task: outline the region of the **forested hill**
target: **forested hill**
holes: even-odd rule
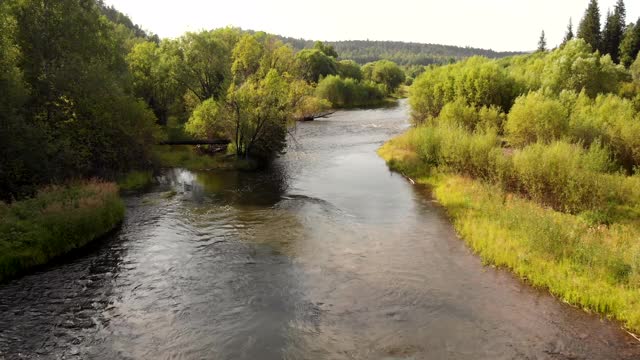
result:
[[[390,60],[402,65],[427,65],[437,63],[446,63],[476,55],[481,55],[490,58],[498,58],[521,54],[521,52],[504,52],[475,48],[433,44],[413,43],[394,41],[351,40],[347,41],[325,42],[335,48],[341,59],[350,59],[362,64],[383,59]],[[290,44],[297,50],[313,47],[315,41],[278,36],[282,41]]]
[[[142,38],[155,42],[159,42],[160,40],[157,35],[149,33],[141,28],[139,25],[134,23],[131,18],[126,15],[115,8],[115,7],[106,5],[103,0],[95,0],[101,13],[108,19],[112,22],[116,24],[122,25],[131,31],[135,37]]]

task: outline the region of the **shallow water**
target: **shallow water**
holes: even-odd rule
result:
[[[427,191],[390,172],[374,151],[387,139],[407,128],[407,106],[404,101],[396,108],[339,112],[327,119],[298,124],[287,154],[265,173],[195,173],[177,169],[166,172],[154,191],[126,199],[128,211],[124,225],[116,234],[41,271],[0,286],[0,358],[13,359],[475,359],[640,359],[640,344],[615,325],[561,303],[544,292],[530,288],[505,271],[483,266],[456,236],[444,213],[431,199]]]

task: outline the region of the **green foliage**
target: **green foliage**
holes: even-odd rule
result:
[[[573,30],[573,25],[572,20],[570,17],[569,23],[567,27],[567,30],[564,37],[562,42],[562,46],[563,46],[570,41],[575,37]]]
[[[601,50],[602,40],[600,17],[600,12],[597,0],[590,0],[590,2],[583,18],[579,25],[578,30],[577,37],[583,40],[595,50]]]
[[[640,52],[640,17],[636,23],[636,24],[631,23],[627,27],[620,45],[620,63],[627,67],[629,67],[634,61]]]
[[[5,281],[35,266],[45,264],[51,259],[80,247],[108,233],[123,220],[125,208],[118,195],[118,187],[111,183],[89,182],[65,187],[54,187],[39,193],[35,198],[14,203],[8,206],[2,205],[0,220],[0,281]]]
[[[547,97],[541,92],[532,92],[524,96],[519,97],[515,102],[508,115],[507,121],[505,125],[505,131],[510,144],[517,146],[522,146],[540,141],[545,142],[549,142],[560,138],[566,134],[568,130],[569,120],[569,112],[562,103],[558,100]]]
[[[334,75],[338,73],[338,69],[334,58],[329,56],[317,49],[304,49],[295,55],[301,69],[302,75],[308,82],[317,83],[321,77],[325,77],[329,75]]]
[[[365,65],[363,71],[364,79],[380,84],[384,85],[386,90],[385,92],[388,94],[394,93],[405,80],[405,76],[404,71],[393,62],[386,60],[381,60],[374,63]]]
[[[615,63],[620,63],[620,48],[623,38],[626,25],[626,18],[625,20],[626,13],[624,3],[622,0],[618,0],[613,13],[607,13],[606,21],[602,35],[602,54],[609,54]]]
[[[327,44],[320,41],[316,41],[313,48],[318,50],[322,52],[326,56],[334,58],[338,58],[338,54],[334,48],[333,46]]]
[[[582,147],[563,142],[556,142],[547,146],[539,143],[526,147],[514,155],[513,160],[515,174],[518,181],[519,190],[523,192],[539,203],[550,206],[557,210],[573,213],[601,208],[607,205],[608,199],[609,186],[599,171],[610,168],[609,154],[605,152],[598,146],[592,147],[593,151],[584,151]]]
[[[544,69],[542,76],[542,86],[547,87],[558,94],[563,90],[572,90],[579,92],[584,89],[588,95],[594,97],[598,94],[603,93],[615,92],[625,76],[625,71],[622,66],[615,65],[609,56],[600,57],[597,52],[593,52],[588,44],[583,39],[577,39],[569,42],[563,47],[546,56]]]
[[[385,89],[381,86],[369,81],[358,81],[352,78],[343,78],[334,75],[330,75],[321,80],[316,89],[315,93],[318,98],[327,100],[335,107],[348,107],[365,106],[379,104],[385,100]]]
[[[640,83],[640,54],[639,52],[635,61],[631,66],[630,69],[632,76],[633,80],[638,83]]]
[[[480,107],[485,106],[496,106],[504,110],[510,108],[514,98],[515,83],[513,79],[508,76],[506,71],[495,62],[479,57],[474,57],[456,64],[433,68],[426,71],[416,79],[411,87],[409,101],[412,107],[413,120],[419,123],[438,115],[445,104],[459,98],[465,99],[469,105]]]
[[[571,136],[574,141],[587,145],[597,141],[610,148],[617,162],[630,172],[640,163],[640,117],[632,102],[613,95],[601,95],[595,99],[591,99],[580,93],[571,112],[570,129]]]
[[[338,75],[343,78],[349,78],[354,79],[359,81],[363,79],[363,74],[361,69],[359,65],[355,61],[351,60],[342,60],[337,63],[338,69]]]
[[[185,92],[183,85],[179,83],[174,75],[174,69],[175,61],[167,47],[167,42],[162,43],[160,46],[154,42],[142,42],[135,45],[126,57],[133,80],[134,89],[137,96],[145,100],[156,116],[160,125],[167,125],[168,119],[171,114],[172,108]]]
[[[212,99],[208,99],[200,104],[194,111],[188,122],[185,124],[185,131],[197,138],[212,139],[223,138],[228,130],[233,125],[229,120],[229,114],[225,113],[224,106]]]
[[[4,103],[7,107],[5,115],[12,119],[3,124],[2,137],[12,138],[2,145],[9,157],[2,157],[0,198],[10,200],[30,195],[38,186],[71,178],[94,176],[110,177],[122,171],[148,165],[149,147],[155,140],[154,114],[130,92],[129,73],[125,59],[128,38],[124,38],[118,27],[104,17],[95,3],[76,0],[65,0],[53,2],[38,0],[25,0],[18,2],[3,3],[3,27],[2,45],[4,57],[2,74],[13,83]]]
[[[540,37],[538,42],[538,46],[537,51],[539,52],[543,52],[547,51],[547,42],[544,30],[543,30]]]

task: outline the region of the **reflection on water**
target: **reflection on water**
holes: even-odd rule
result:
[[[405,102],[397,108],[339,112],[330,118],[298,125],[287,153],[270,170],[259,173],[167,171],[154,191],[127,199],[128,213],[122,229],[116,235],[41,272],[0,286],[0,359],[144,359],[153,358],[204,359],[639,359],[640,348],[616,326],[564,305],[544,293],[526,287],[506,272],[484,267],[456,237],[448,221],[423,188],[412,186],[399,176],[391,173],[374,152],[383,141],[407,128]]]

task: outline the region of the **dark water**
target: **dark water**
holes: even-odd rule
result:
[[[383,141],[407,128],[405,103],[393,109],[342,112],[324,120],[300,124],[288,152],[271,171],[259,174],[235,173],[194,173],[178,170],[167,172],[156,191],[127,199],[128,214],[122,229],[112,237],[46,270],[0,286],[0,358],[13,359],[474,359],[640,359],[640,345],[616,325],[564,305],[543,292],[529,288],[504,271],[483,267],[456,236],[442,211],[431,200],[427,191],[390,172],[374,152]]]

